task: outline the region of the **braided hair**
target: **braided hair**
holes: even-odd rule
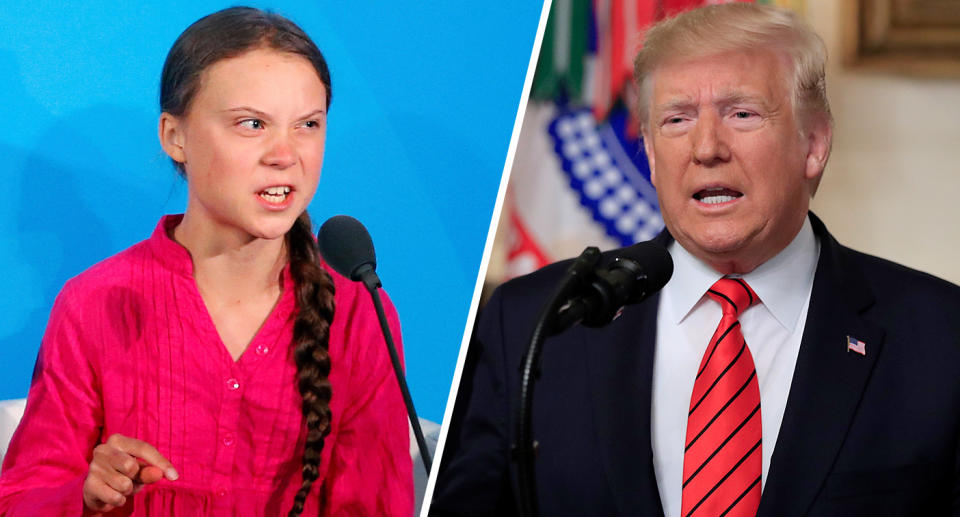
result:
[[[331,397],[329,345],[329,330],[334,314],[334,285],[331,277],[319,264],[319,254],[308,214],[303,212],[286,235],[285,242],[289,255],[290,269],[293,278],[297,310],[293,330],[294,357],[297,370],[296,384],[302,399],[302,411],[307,433],[303,455],[302,484],[294,499],[289,517],[299,517],[313,484],[319,476],[319,465],[325,437],[329,432],[331,421],[330,401]],[[160,88],[160,111],[179,117],[185,115],[192,100],[199,90],[203,71],[220,60],[231,58],[252,50],[264,48],[303,56],[310,62],[324,86],[328,110],[331,100],[331,81],[326,61],[317,47],[301,28],[282,16],[248,7],[231,7],[206,16],[195,22],[180,35],[169,51],[162,72]],[[184,176],[185,170],[181,163],[173,162],[179,173]]]
[[[329,328],[334,316],[334,286],[330,275],[319,264],[319,253],[313,235],[309,216],[305,211],[297,220],[286,236],[286,240],[290,261],[290,269],[295,285],[295,294],[298,310],[293,330],[294,356],[298,372],[297,384],[302,398],[302,408],[307,431],[303,460],[303,483],[296,495],[289,517],[299,516],[303,509],[306,498],[314,481],[318,478],[323,441],[330,428],[331,416],[330,404],[331,386],[329,381],[330,361],[328,350]]]

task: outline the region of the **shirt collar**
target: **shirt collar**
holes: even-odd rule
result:
[[[191,277],[193,276],[193,264],[188,250],[178,243],[172,237],[173,231],[183,218],[183,214],[174,214],[161,217],[149,240],[149,245],[158,261],[166,268],[175,273]]]
[[[741,278],[747,282],[780,325],[791,332],[797,323],[813,281],[819,256],[819,244],[813,232],[808,216],[798,233],[788,246],[772,258]],[[676,242],[672,242],[668,248],[674,262],[674,273],[666,288],[670,290],[669,298],[678,325],[704,297],[706,292],[722,275],[691,254]]]
[[[164,267],[173,272],[188,277],[193,277],[193,263],[189,251],[172,237],[174,229],[179,225],[183,218],[183,214],[164,215],[155,228],[148,242],[156,258]],[[281,273],[281,286],[294,285],[288,260]]]

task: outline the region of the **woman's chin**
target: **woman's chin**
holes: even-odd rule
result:
[[[257,239],[274,240],[274,239],[283,238],[292,227],[296,220],[296,216],[291,212],[282,214],[271,214],[249,218],[245,218],[238,226],[251,236]]]
[[[261,227],[253,230],[249,233],[257,239],[272,240],[284,238],[292,226],[292,223],[288,225],[273,225],[266,227]]]

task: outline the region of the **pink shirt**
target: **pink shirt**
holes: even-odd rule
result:
[[[56,299],[41,347],[23,421],[11,441],[0,479],[0,516],[76,516],[82,513],[82,487],[95,446],[116,432],[152,443],[179,470],[179,480],[150,484],[113,515],[167,515],[262,516],[286,515],[301,484],[301,460],[305,436],[291,344],[295,303],[292,289],[285,288],[279,301],[239,360],[234,362],[219,337],[197,289],[188,252],[166,234],[180,219],[177,215],[163,218],[150,239],[98,264],[68,282]],[[336,311],[330,334],[332,427],[324,443],[320,473],[302,515],[317,516],[322,495],[323,515],[411,516],[413,507],[413,483],[406,415],[370,296],[360,285],[332,272],[336,290]],[[384,296],[387,317],[398,346],[400,334],[396,311]],[[293,285],[288,268],[284,270],[283,286]]]

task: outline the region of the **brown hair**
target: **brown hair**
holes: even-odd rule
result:
[[[329,432],[331,421],[330,401],[332,392],[330,382],[329,331],[334,315],[334,285],[331,277],[319,264],[319,254],[308,214],[303,212],[285,236],[297,307],[293,330],[294,359],[298,370],[296,382],[302,398],[302,410],[307,433],[303,455],[302,484],[294,499],[289,516],[296,517],[302,513],[306,498],[319,474],[319,465],[325,437]],[[325,88],[328,110],[331,99],[331,81],[326,62],[316,45],[296,24],[279,15],[248,7],[231,7],[206,16],[195,22],[180,35],[169,52],[163,68],[160,89],[160,106],[162,111],[178,117],[185,114],[200,87],[203,71],[217,62],[260,47],[303,56],[311,63]],[[180,174],[186,174],[182,164],[174,162]]]
[[[638,106],[641,125],[645,127],[649,124],[650,76],[657,66],[667,61],[697,58],[725,52],[758,49],[770,49],[780,53],[789,59],[793,68],[789,86],[793,93],[793,106],[799,116],[804,113],[821,113],[831,119],[825,84],[826,49],[822,40],[809,25],[791,11],[773,6],[737,2],[708,6],[686,12],[660,22],[645,32],[643,47],[634,60],[634,78],[639,90]]]

